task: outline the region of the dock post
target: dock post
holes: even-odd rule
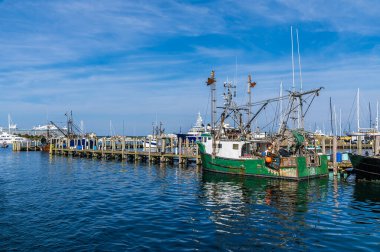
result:
[[[337,136],[333,136],[333,149],[332,153],[333,157],[333,172],[334,176],[337,176],[338,171],[337,160]]]
[[[332,143],[332,138],[329,138],[329,147],[330,155],[332,152],[332,148],[333,150]]]
[[[101,151],[102,159],[104,156],[104,151],[106,143],[105,144],[105,139],[103,136],[102,140],[102,144]]]
[[[165,138],[161,138],[161,142],[162,148],[161,149],[161,153],[166,153],[166,139]]]
[[[150,136],[149,137],[148,139],[149,143],[149,148],[148,153],[149,151],[148,158],[149,162],[153,161],[151,159],[151,142],[152,140]],[[144,144],[144,148],[146,145],[146,141]]]
[[[358,154],[361,155],[362,155],[362,136],[358,136],[357,139],[357,144]]]
[[[189,148],[189,140],[190,139],[186,138],[185,143],[185,148],[186,152],[185,150],[186,155],[189,155],[189,151],[190,153]]]
[[[201,164],[200,160],[201,161],[199,158],[199,147],[197,143],[196,146],[196,163],[197,165]]]
[[[374,155],[378,155],[380,150],[380,136],[375,136],[374,141]]]
[[[349,151],[351,154],[352,150],[352,137],[349,141]]]
[[[165,162],[167,161],[165,157],[166,149],[166,140],[165,138],[161,138],[161,147],[162,145],[160,156],[160,162]]]
[[[122,147],[122,152],[121,159],[123,160],[124,159],[125,145],[125,138],[123,135],[122,140],[122,144],[121,149]]]
[[[321,139],[322,143],[322,153],[325,154],[326,154],[326,137],[324,136],[322,136],[322,141]]]
[[[134,152],[135,162],[139,161],[138,160],[137,151],[137,139],[135,138],[133,138]]]
[[[178,145],[178,150],[179,160],[179,164],[182,164],[182,138],[179,138]]]
[[[49,146],[49,154],[52,155],[53,153],[53,147],[54,139],[52,139],[52,141]]]
[[[172,150],[174,149],[173,146],[173,137],[171,137],[170,140],[170,153],[171,153],[175,152]]]
[[[116,142],[114,138],[111,138],[110,142],[111,140],[111,151],[112,157],[114,155],[115,149],[116,145],[115,147]]]

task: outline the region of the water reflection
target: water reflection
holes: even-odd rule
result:
[[[234,176],[212,173],[204,173],[202,179],[201,190],[203,194],[201,198],[202,203],[211,214],[210,219],[216,226],[217,238],[221,240],[222,247],[232,247],[238,249],[245,247],[258,246],[272,247],[276,249],[281,248],[294,248],[303,250],[309,247],[305,231],[313,228],[308,220],[309,216],[318,217],[318,213],[315,213],[315,207],[308,208],[310,204],[318,203],[327,199],[328,185],[328,178],[310,180],[308,181],[289,181],[274,179]],[[228,242],[239,238],[239,246]]]
[[[380,202],[380,183],[373,182],[357,181],[355,185],[354,190],[353,197],[355,201],[359,201],[368,202],[368,201],[373,202]]]
[[[204,190],[208,199],[215,204],[245,203],[272,206],[282,211],[292,212],[299,211],[306,211],[308,203],[327,198],[328,178],[315,179],[299,181],[294,181],[264,178],[234,176],[207,172],[203,174],[202,181]]]

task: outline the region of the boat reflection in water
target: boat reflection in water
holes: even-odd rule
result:
[[[210,218],[215,225],[217,240],[220,240],[218,249],[231,248],[235,249],[254,248],[280,248],[309,249],[313,239],[310,233],[315,232],[315,227],[319,217],[318,203],[327,199],[328,187],[328,178],[324,178],[302,181],[293,181],[263,178],[235,176],[205,172],[202,178],[202,202],[206,209],[211,212]],[[314,205],[309,209],[310,204]]]
[[[362,202],[374,203],[375,202],[380,202],[380,183],[376,182],[357,181],[355,185],[354,190],[353,197],[355,201]]]

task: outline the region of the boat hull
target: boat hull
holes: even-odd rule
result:
[[[370,157],[354,154],[348,153],[349,157],[353,167],[357,179],[374,180],[380,180],[380,158],[376,157]]]
[[[319,165],[317,166],[307,165],[305,157],[296,157],[291,160],[289,159],[288,165],[283,165],[277,168],[274,168],[267,165],[264,158],[259,158],[255,159],[251,158],[241,159],[232,159],[220,157],[212,157],[212,155],[206,153],[200,144],[200,150],[202,162],[203,170],[213,172],[232,174],[249,176],[266,177],[297,180],[327,176],[328,174],[328,160],[326,155],[319,155]]]

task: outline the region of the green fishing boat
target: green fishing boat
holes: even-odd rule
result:
[[[311,148],[306,148],[316,144],[312,133],[304,131],[302,127],[290,130],[287,126],[287,122],[291,114],[294,115],[296,106],[299,110],[298,114],[302,115],[301,121],[303,125],[304,112],[301,105],[306,104],[303,98],[306,95],[318,95],[321,88],[305,92],[290,92],[288,96],[289,102],[288,110],[284,113],[281,125],[276,133],[266,137],[255,137],[258,135],[251,132],[250,127],[251,123],[270,101],[277,101],[272,99],[263,102],[261,107],[253,116],[248,117],[250,114],[251,102],[244,106],[239,106],[232,100],[235,86],[230,83],[225,83],[224,104],[220,117],[215,121],[216,110],[215,87],[215,82],[214,71],[206,83],[211,86],[211,92],[212,106],[210,132],[202,135],[202,140],[198,142],[199,149],[202,161],[203,170],[207,171],[232,174],[256,176],[298,180],[326,176],[328,175],[328,159],[327,155],[322,155]],[[231,119],[237,126],[233,128],[229,127],[226,123],[226,119]],[[248,82],[249,90],[256,85],[249,75]],[[244,124],[242,111],[248,111],[247,115],[248,119]],[[279,97],[277,100],[284,99],[284,97]]]

